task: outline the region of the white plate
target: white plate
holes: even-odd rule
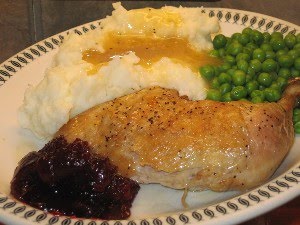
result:
[[[38,141],[30,134],[20,128],[17,122],[17,110],[22,102],[24,91],[29,84],[35,84],[42,79],[43,73],[50,63],[53,56],[57,51],[58,45],[68,33],[73,32],[82,35],[90,30],[96,29],[99,25],[99,21],[94,21],[46,39],[28,48],[7,60],[0,67],[0,157],[0,221],[9,224],[31,224],[92,225],[96,224],[107,225],[152,225],[199,224],[231,224],[244,221],[264,213],[292,199],[300,194],[300,136],[296,135],[296,142],[286,158],[271,180],[261,186],[246,193],[231,192],[217,193],[209,191],[189,193],[187,200],[190,209],[183,209],[180,200],[183,192],[161,187],[157,185],[143,185],[133,205],[132,216],[129,220],[117,221],[86,220],[53,215],[33,208],[16,201],[9,196],[9,184],[18,161],[28,152],[42,147],[44,143]],[[272,17],[250,12],[228,9],[206,8],[202,11],[212,16],[216,16],[220,21],[223,34],[228,35],[240,31],[247,26],[267,32],[279,31],[285,34],[290,32],[295,33],[299,32],[299,26]]]

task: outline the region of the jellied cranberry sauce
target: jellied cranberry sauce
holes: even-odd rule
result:
[[[124,219],[130,217],[130,208],[134,199],[140,188],[137,182],[130,179],[118,175],[116,167],[111,164],[107,158],[102,158],[92,153],[88,143],[78,139],[69,144],[63,137],[59,137],[46,144],[44,148],[37,152],[31,152],[22,159],[16,169],[11,185],[11,194],[17,199],[39,209],[47,211],[56,214],[88,218],[115,219]]]

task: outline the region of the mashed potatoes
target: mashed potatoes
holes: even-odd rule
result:
[[[101,27],[82,36],[71,34],[62,45],[54,59],[52,67],[47,70],[44,79],[35,87],[30,87],[25,94],[24,102],[20,109],[20,123],[22,127],[29,129],[40,138],[50,139],[57,130],[72,117],[91,107],[103,102],[134,92],[146,87],[158,85],[167,88],[177,89],[181,95],[186,95],[191,99],[197,100],[206,98],[206,91],[205,84],[198,72],[195,62],[202,61],[200,52],[208,50],[212,47],[210,35],[218,31],[219,27],[216,18],[210,18],[205,14],[201,13],[201,8],[164,7],[160,9],[147,8],[128,11],[122,7],[120,3],[115,3],[112,14],[101,21]],[[141,41],[140,56],[134,49],[137,43],[128,42],[129,38]],[[116,49],[116,43],[110,43],[117,36],[122,41]],[[153,40],[159,43],[148,47],[149,40]],[[152,52],[150,58],[145,59],[148,50]],[[88,50],[97,54],[92,59]],[[170,43],[169,48],[165,43],[165,39]],[[85,60],[84,53],[88,56]],[[106,58],[102,56],[106,54]]]

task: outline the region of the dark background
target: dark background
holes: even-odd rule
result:
[[[102,18],[111,13],[112,8],[111,3],[116,1],[103,1],[73,0],[71,1],[61,0],[0,0],[0,24],[1,28],[0,41],[0,63],[27,47],[45,38],[78,25],[98,19]],[[155,7],[159,7],[164,5],[218,7],[238,9],[256,12],[279,18],[295,24],[300,25],[300,0],[235,0],[179,1],[135,1],[122,1],[122,4],[128,9],[148,6]],[[242,224],[245,225],[300,225],[300,196],[292,201],[266,214],[253,219]]]

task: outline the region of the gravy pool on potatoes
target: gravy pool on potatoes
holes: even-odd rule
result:
[[[191,45],[187,39],[174,37],[166,38],[159,38],[148,36],[139,36],[115,34],[108,34],[104,40],[103,47],[105,51],[103,53],[95,49],[84,50],[82,58],[87,62],[94,64],[95,68],[89,71],[89,74],[95,74],[100,67],[117,56],[124,56],[130,52],[134,52],[136,56],[140,58],[139,64],[147,68],[164,57],[168,57],[174,61],[187,66],[196,72],[202,65],[216,65],[221,64],[220,59],[209,56],[207,51],[196,51]]]

